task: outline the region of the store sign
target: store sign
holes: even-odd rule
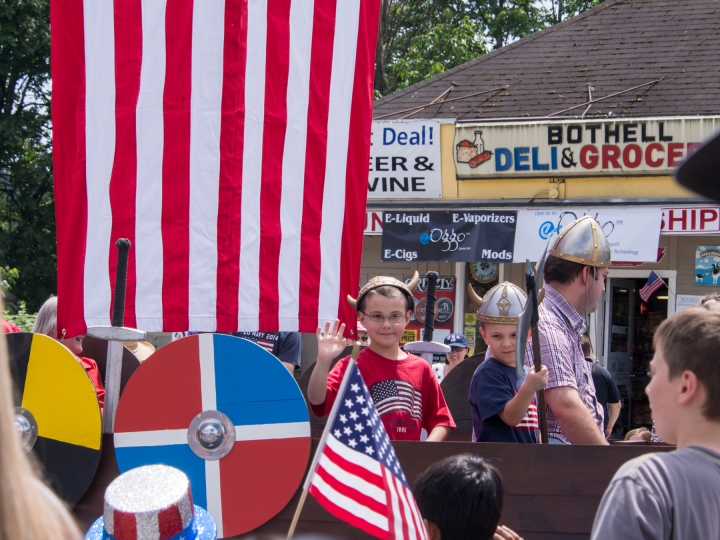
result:
[[[720,278],[720,246],[696,246],[695,269],[695,275],[694,284],[698,285],[716,287],[720,286],[719,280]]]
[[[678,294],[676,297],[676,312],[680,311],[685,308],[698,306],[699,302],[705,297],[701,295],[684,295]]]
[[[673,235],[690,234],[717,234],[720,230],[720,207],[692,207],[690,208],[663,208],[662,213],[661,234]]]
[[[378,236],[382,234],[382,212],[376,212],[366,211],[365,222],[364,236]]]
[[[475,261],[512,262],[517,214],[513,211],[473,211],[441,212],[384,212],[383,217],[383,228],[381,261],[386,262],[470,262]]]
[[[438,341],[438,337],[446,335],[452,331],[453,325],[455,292],[457,277],[440,275],[437,280],[434,328],[435,327],[434,340]],[[414,311],[406,331],[410,330],[422,339],[424,332],[424,327],[427,314],[427,278],[423,275],[413,293],[415,304]],[[404,283],[409,283],[413,276],[405,276]]]
[[[373,121],[371,144],[368,187],[368,198],[442,198],[440,147],[440,121],[423,120],[421,121]]]
[[[664,175],[680,164],[692,149],[720,126],[720,116],[705,117],[665,118],[644,118],[617,120],[599,120],[595,119],[509,123],[464,124],[457,126],[454,144],[454,157],[458,178],[480,178],[550,176],[643,175]]]
[[[657,262],[661,213],[661,208],[643,207],[595,207],[589,208],[546,209],[530,209],[518,211],[518,219],[513,262],[537,261],[544,251],[548,238],[559,233],[574,220],[585,215],[590,215],[599,223],[609,242],[613,260],[633,262]]]

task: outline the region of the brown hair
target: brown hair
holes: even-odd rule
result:
[[[549,283],[558,283],[566,285],[572,283],[581,272],[585,265],[565,260],[548,254],[543,272],[544,280]]]
[[[406,294],[398,288],[391,285],[385,285],[368,291],[361,299],[357,306],[357,312],[363,312],[368,298],[375,295],[380,295],[389,298],[401,297],[406,298],[407,303],[409,304]],[[407,310],[412,310],[414,306],[407,305]]]
[[[19,438],[14,426],[14,413],[13,396],[5,334],[0,334],[0,540],[80,540],[81,533],[64,505],[42,482],[36,468],[21,448]]]
[[[660,325],[654,336],[654,346],[656,350],[661,349],[669,370],[669,378],[673,379],[687,370],[693,372],[706,390],[708,395],[703,410],[705,417],[712,420],[720,419],[720,372],[717,353],[720,348],[720,312],[710,307],[713,303],[706,306],[687,308],[667,319]]]
[[[583,335],[580,339],[580,343],[584,356],[587,357],[593,352],[592,345],[591,341],[589,337],[585,335]]]
[[[652,437],[651,431],[644,427],[633,429],[627,433],[624,440],[627,441],[632,437],[637,435],[641,436],[644,440],[649,442]]]

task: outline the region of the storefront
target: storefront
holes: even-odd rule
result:
[[[588,323],[597,358],[612,372],[623,397],[623,411],[615,429],[618,434],[650,422],[645,393],[647,365],[653,354],[652,335],[656,327],[673,312],[720,287],[720,208],[707,204],[673,183],[672,170],[696,144],[720,124],[719,117],[700,118],[656,118],[612,120],[513,121],[466,125],[460,124],[425,125],[426,142],[432,126],[434,141],[440,131],[440,149],[432,159],[406,153],[379,155],[373,139],[369,188],[387,188],[382,197],[369,193],[361,282],[381,273],[405,279],[417,272],[437,271],[443,278],[436,341],[451,331],[465,333],[478,353],[486,348],[478,336],[473,306],[466,292],[469,283],[481,297],[491,286],[506,279],[524,288],[524,260],[537,261],[547,238],[577,217],[588,214],[597,219],[610,241],[615,263],[610,269],[606,292]],[[471,260],[427,259],[410,246],[390,258],[382,242],[383,221],[387,215],[475,214],[512,212],[516,217],[514,242],[509,260],[502,261],[479,255]],[[413,177],[375,176],[394,165],[396,170],[412,164],[430,165],[433,174],[415,181],[415,186],[435,186],[423,195],[410,195]],[[422,339],[423,291],[418,289],[415,319],[406,340]],[[639,296],[652,271],[664,282],[645,302]],[[392,135],[388,125],[377,123],[376,131]],[[413,126],[416,142],[422,142],[422,127]],[[407,223],[407,231],[417,231],[418,224]],[[395,141],[402,129],[394,129]],[[442,196],[434,196],[439,186]]]

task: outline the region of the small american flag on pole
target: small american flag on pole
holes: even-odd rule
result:
[[[666,284],[663,279],[659,276],[652,270],[644,287],[640,289],[639,293],[643,301],[647,302],[653,294],[658,289]]]
[[[411,491],[372,399],[353,359],[348,367],[304,486],[328,512],[373,536],[384,539],[426,539],[427,535],[418,509]]]

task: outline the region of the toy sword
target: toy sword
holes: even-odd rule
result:
[[[116,243],[118,251],[112,322],[112,326],[96,326],[87,328],[87,335],[108,341],[107,357],[105,379],[105,397],[103,419],[103,433],[113,433],[114,429],[115,414],[119,398],[122,368],[123,342],[128,341],[145,341],[145,332],[136,329],[123,327],[124,315],[128,257],[128,252],[131,245],[129,239],[121,238]]]
[[[405,344],[403,348],[407,352],[411,352],[420,356],[432,365],[434,354],[446,354],[450,352],[451,348],[445,344],[433,342],[436,299],[436,292],[438,273],[431,271],[426,274],[427,286],[427,300],[425,314],[425,325],[422,341],[413,342]]]
[[[544,296],[544,288],[538,293],[537,275],[541,281],[549,246],[549,241],[541,258],[536,267],[535,273],[533,273],[530,261],[526,259],[526,288],[528,296],[528,300],[524,310],[518,322],[516,353],[516,368],[518,377],[522,377],[524,373],[524,358],[527,345],[528,331],[531,331],[532,339],[533,357],[535,370],[539,371],[542,367],[538,326],[539,318],[538,307]],[[548,440],[546,409],[544,395],[544,390],[539,390],[537,394],[538,402],[538,419],[540,427],[542,443],[546,444]]]

